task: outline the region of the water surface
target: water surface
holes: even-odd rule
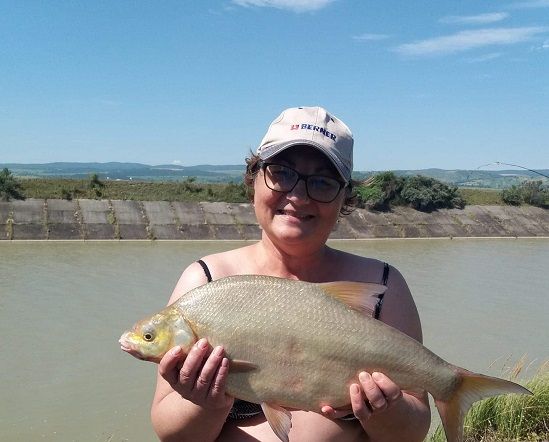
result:
[[[4,242],[0,243],[0,427],[0,440],[21,441],[155,441],[149,419],[149,408],[154,388],[156,366],[136,360],[121,352],[117,341],[122,331],[136,320],[164,306],[183,268],[201,256],[239,246],[241,242]],[[393,240],[333,241],[332,246],[362,255],[376,257],[394,264],[406,277],[416,300],[423,324],[425,344],[447,360],[475,371],[500,375],[502,369],[526,354],[533,367],[549,357],[549,331],[547,325],[549,306],[549,239],[525,239],[443,240]]]

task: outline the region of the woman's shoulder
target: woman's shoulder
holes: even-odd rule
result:
[[[382,260],[376,258],[363,256],[336,249],[331,249],[332,256],[328,259],[333,263],[337,263],[336,270],[342,276],[336,279],[343,279],[366,282],[381,282],[385,266],[388,265],[390,269],[396,271],[396,269]]]
[[[207,283],[212,280],[219,279],[226,276],[242,273],[242,266],[244,262],[249,261],[248,255],[249,251],[245,250],[250,246],[239,248],[213,254],[207,255],[189,264],[183,271],[173,291],[168,304],[171,304],[177,300],[184,294],[195,288]]]
[[[213,280],[229,276],[245,273],[250,273],[250,271],[246,271],[250,266],[250,262],[252,261],[253,245],[233,249],[205,256],[201,259],[208,268]]]

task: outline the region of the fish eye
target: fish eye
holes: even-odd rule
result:
[[[149,341],[149,342],[153,340],[154,338],[154,337],[153,333],[149,332],[145,332],[147,333],[144,333],[143,338],[146,340],[144,341]]]

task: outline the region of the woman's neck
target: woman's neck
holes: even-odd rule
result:
[[[334,251],[325,244],[315,249],[294,247],[289,247],[285,249],[278,247],[269,239],[264,237],[255,247],[256,263],[261,273],[276,276],[293,279],[297,279],[314,282],[322,281],[326,271],[327,265]]]

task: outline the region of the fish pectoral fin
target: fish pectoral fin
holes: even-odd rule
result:
[[[376,304],[379,300],[379,295],[383,294],[388,288],[384,285],[373,283],[368,283],[348,281],[338,281],[318,284],[327,294],[349,306],[353,309],[370,316],[374,313]]]
[[[235,359],[230,361],[230,371],[233,372],[247,372],[252,371],[257,369],[258,367],[257,365],[253,363],[248,361],[240,360]]]
[[[287,410],[277,405],[263,402],[261,405],[263,412],[270,426],[280,440],[284,442],[289,442],[289,432],[291,428],[291,413]]]

